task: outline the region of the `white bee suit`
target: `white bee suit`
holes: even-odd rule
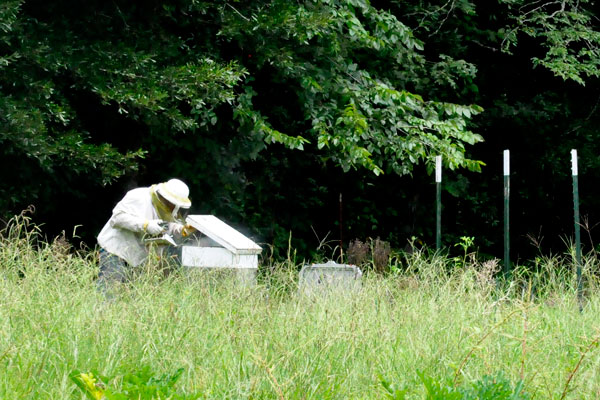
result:
[[[148,221],[160,219],[158,214],[152,203],[151,196],[151,188],[143,187],[130,190],[114,208],[111,217],[98,235],[98,243],[106,251],[123,259],[133,266],[137,266],[145,261],[148,255],[148,249],[143,241]],[[180,233],[183,227],[181,224],[170,222],[167,233]]]

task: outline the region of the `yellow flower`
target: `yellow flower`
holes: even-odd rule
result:
[[[97,383],[95,382],[98,381],[94,377],[92,373],[81,373],[79,377],[86,389],[88,393],[93,399],[98,400],[102,400],[105,398],[104,395],[103,385],[101,382]]]

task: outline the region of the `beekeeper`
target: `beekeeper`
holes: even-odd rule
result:
[[[145,261],[149,253],[148,238],[155,238],[167,233],[176,238],[189,235],[194,229],[184,223],[182,215],[190,208],[189,189],[185,183],[178,179],[170,179],[169,181],[146,187],[142,187],[131,190],[115,205],[111,217],[98,235],[98,243],[100,247],[100,269],[98,283],[100,287],[108,281],[125,281],[130,267],[136,267]]]

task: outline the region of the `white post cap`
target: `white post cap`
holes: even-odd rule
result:
[[[436,166],[435,175],[435,179],[436,183],[441,183],[442,181],[442,157],[440,156],[436,156],[435,158]]]

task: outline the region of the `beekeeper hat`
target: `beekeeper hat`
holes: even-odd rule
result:
[[[178,179],[170,179],[169,181],[158,184],[157,188],[157,192],[165,199],[174,205],[176,209],[183,208],[187,209],[191,207],[191,202],[189,198],[189,188],[185,183]]]

